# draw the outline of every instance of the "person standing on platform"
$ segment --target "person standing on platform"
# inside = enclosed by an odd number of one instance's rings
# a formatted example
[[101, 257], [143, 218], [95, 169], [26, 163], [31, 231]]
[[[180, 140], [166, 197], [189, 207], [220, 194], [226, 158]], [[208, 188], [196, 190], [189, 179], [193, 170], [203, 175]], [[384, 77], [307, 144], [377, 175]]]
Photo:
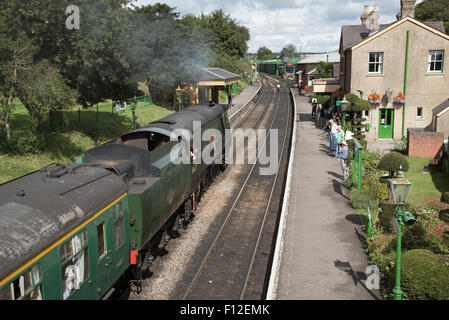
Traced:
[[230, 93], [228, 93], [228, 106], [230, 110], [232, 107], [232, 94]]
[[336, 158], [340, 152], [341, 146], [342, 143], [345, 136], [345, 132], [342, 129], [341, 125], [338, 125], [337, 128], [336, 146], [337, 150], [336, 151]]
[[347, 144], [348, 143], [344, 140], [343, 140], [339, 155], [339, 157], [337, 157], [341, 159], [341, 165], [343, 172], [344, 181], [346, 181], [349, 177], [349, 167], [348, 163], [349, 151]]
[[336, 149], [337, 131], [337, 126], [333, 119], [332, 118], [329, 122], [330, 126], [330, 150], [331, 152], [334, 151], [336, 152], [337, 148]]

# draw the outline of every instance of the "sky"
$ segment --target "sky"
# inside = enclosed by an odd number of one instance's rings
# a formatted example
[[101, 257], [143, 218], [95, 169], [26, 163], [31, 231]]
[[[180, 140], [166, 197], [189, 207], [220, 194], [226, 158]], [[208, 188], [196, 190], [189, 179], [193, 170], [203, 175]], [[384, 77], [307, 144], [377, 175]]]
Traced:
[[257, 0], [253, 1], [237, 0], [161, 0], [157, 1], [149, 0], [136, 0], [135, 4], [139, 6], [162, 2], [176, 9], [181, 15], [192, 14], [209, 13], [216, 9], [221, 9], [227, 13], [241, 25], [248, 27], [250, 32], [249, 48], [248, 52], [257, 52], [258, 48], [264, 46], [275, 52], [279, 52], [288, 44], [293, 44], [300, 52], [324, 52], [338, 50], [341, 30], [342, 25], [358, 25], [365, 5], [374, 3], [378, 4], [380, 15], [380, 23], [390, 23], [396, 21], [396, 15], [400, 9], [400, 0], [310, 0]]

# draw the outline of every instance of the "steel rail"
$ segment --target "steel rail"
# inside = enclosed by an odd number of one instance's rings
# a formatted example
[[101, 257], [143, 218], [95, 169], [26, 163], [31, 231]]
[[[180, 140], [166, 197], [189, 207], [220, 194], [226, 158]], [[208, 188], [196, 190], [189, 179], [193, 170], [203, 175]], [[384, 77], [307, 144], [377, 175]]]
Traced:
[[272, 199], [275, 189], [279, 174], [280, 165], [282, 161], [282, 156], [284, 152], [288, 134], [288, 130], [290, 119], [291, 107], [290, 105], [291, 103], [289, 98], [288, 103], [288, 110], [287, 117], [285, 125], [285, 133], [283, 138], [283, 142], [278, 163], [278, 169], [275, 176], [272, 187], [267, 204], [261, 224], [256, 243], [248, 270], [242, 291], [241, 290], [240, 300], [243, 300], [245, 292], [246, 293], [248, 281], [254, 264], [255, 259], [259, 246], [265, 224], [266, 219], [271, 203]]
[[[204, 258], [193, 279], [187, 289], [182, 299], [186, 300], [192, 291], [200, 276], [207, 264], [212, 252], [216, 246], [219, 239], [222, 235], [225, 227], [230, 219], [231, 215], [241, 196], [258, 162], [257, 160], [259, 159], [263, 148], [259, 153], [254, 164], [252, 165], [251, 169], [237, 196], [231, 208], [226, 216], [225, 220], [221, 226], [216, 236]], [[270, 129], [271, 129], [277, 116], [279, 108], [280, 102], [280, 95], [278, 95], [278, 99], [275, 112], [272, 120], [270, 125]], [[267, 107], [264, 110], [256, 121], [257, 122], [264, 113], [265, 115]], [[265, 139], [264, 144], [265, 145], [268, 138], [268, 134]], [[269, 99], [267, 102], [271, 101]]]

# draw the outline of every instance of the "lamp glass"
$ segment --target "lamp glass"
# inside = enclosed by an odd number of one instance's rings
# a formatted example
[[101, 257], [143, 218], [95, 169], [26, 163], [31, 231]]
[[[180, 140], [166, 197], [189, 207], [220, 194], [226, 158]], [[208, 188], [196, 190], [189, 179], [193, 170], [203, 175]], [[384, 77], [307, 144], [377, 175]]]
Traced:
[[345, 96], [341, 102], [340, 100], [340, 104], [343, 112], [346, 111], [347, 111], [349, 103], [346, 99], [346, 98]]
[[178, 88], [176, 90], [177, 96], [180, 96], [182, 94], [182, 90], [178, 84]]
[[386, 89], [385, 93], [386, 97], [387, 102], [388, 101], [390, 100], [393, 93], [393, 90], [391, 88], [387, 88], [389, 89]]
[[390, 187], [392, 192], [394, 203], [398, 205], [407, 203], [410, 193], [412, 184], [408, 179], [402, 178], [398, 178], [394, 179], [390, 179]]

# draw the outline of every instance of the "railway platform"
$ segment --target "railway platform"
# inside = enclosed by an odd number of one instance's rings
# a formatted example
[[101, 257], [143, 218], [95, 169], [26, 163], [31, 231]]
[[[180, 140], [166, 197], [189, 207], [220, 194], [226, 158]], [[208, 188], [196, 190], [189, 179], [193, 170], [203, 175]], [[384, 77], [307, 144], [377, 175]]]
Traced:
[[233, 97], [232, 105], [233, 105], [231, 109], [227, 111], [230, 118], [233, 114], [238, 112], [238, 111], [252, 100], [259, 90], [260, 90], [261, 86], [260, 82], [255, 82], [251, 85], [250, 85], [243, 91], [239, 94]]
[[267, 299], [287, 300], [362, 300], [383, 299], [378, 289], [369, 289], [365, 282], [369, 261], [363, 250], [361, 239], [365, 237], [359, 213], [351, 207], [349, 195], [350, 190], [344, 185], [340, 160], [328, 155], [327, 150], [328, 142], [326, 132], [315, 127], [311, 117], [311, 106], [306, 97], [300, 96], [294, 91], [296, 106], [296, 137], [294, 159], [290, 179], [290, 188], [285, 194], [288, 199], [281, 219]]

